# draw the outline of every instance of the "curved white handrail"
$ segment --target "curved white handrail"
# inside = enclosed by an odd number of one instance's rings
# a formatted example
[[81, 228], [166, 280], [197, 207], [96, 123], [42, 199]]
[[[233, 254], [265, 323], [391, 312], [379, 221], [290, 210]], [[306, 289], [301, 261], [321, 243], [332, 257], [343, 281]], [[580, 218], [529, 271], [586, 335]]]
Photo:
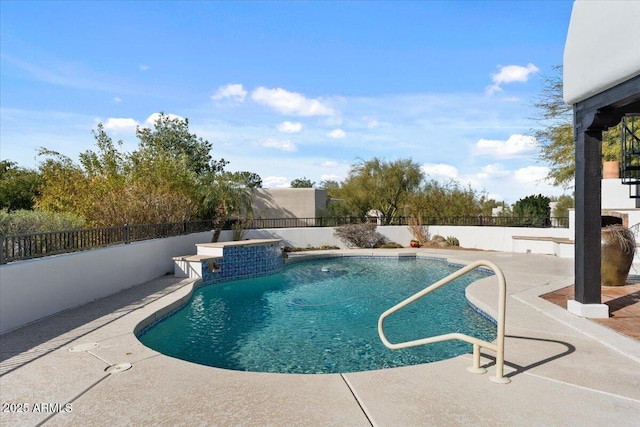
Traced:
[[[378, 323], [378, 331], [380, 338], [385, 346], [391, 349], [400, 349], [444, 341], [453, 340], [461, 340], [473, 344], [473, 366], [466, 369], [474, 373], [485, 373], [486, 369], [480, 367], [480, 348], [484, 347], [496, 351], [496, 376], [490, 378], [493, 382], [505, 384], [510, 382], [510, 379], [503, 376], [504, 364], [505, 309], [506, 305], [506, 282], [503, 271], [493, 262], [485, 260], [480, 260], [466, 266], [399, 303], [384, 312], [380, 317]], [[390, 315], [444, 285], [482, 266], [488, 267], [493, 270], [498, 280], [499, 288], [498, 303], [497, 336], [495, 343], [490, 343], [481, 339], [460, 333], [452, 333], [395, 344], [388, 341], [383, 330], [384, 320]]]

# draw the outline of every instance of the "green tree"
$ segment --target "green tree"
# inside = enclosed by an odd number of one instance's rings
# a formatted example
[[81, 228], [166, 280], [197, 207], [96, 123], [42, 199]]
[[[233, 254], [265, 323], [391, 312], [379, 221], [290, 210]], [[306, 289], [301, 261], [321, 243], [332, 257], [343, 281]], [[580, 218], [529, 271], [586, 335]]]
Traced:
[[[532, 105], [539, 111], [535, 120], [541, 125], [533, 132], [540, 145], [539, 159], [550, 165], [550, 171], [546, 179], [556, 186], [569, 187], [575, 175], [575, 146], [573, 130], [573, 106], [566, 104], [563, 97], [562, 66], [553, 67], [554, 74], [550, 76], [543, 76], [542, 90]], [[603, 133], [603, 160], [619, 160], [621, 155], [620, 132], [619, 127], [613, 127]]]
[[210, 142], [190, 133], [188, 119], [176, 118], [160, 113], [153, 124], [153, 128], [143, 127], [137, 127], [136, 134], [139, 140], [139, 151], [162, 152], [176, 160], [180, 160], [186, 162], [188, 168], [197, 174], [201, 174], [211, 171], [222, 171], [228, 162], [223, 159], [217, 161], [212, 159], [210, 152], [213, 146]]
[[574, 208], [575, 206], [575, 201], [573, 196], [567, 195], [562, 195], [555, 199], [557, 200], [551, 200], [557, 202], [552, 212], [552, 216], [558, 218], [564, 218], [569, 216], [569, 209]]
[[334, 191], [339, 191], [340, 187], [340, 183], [338, 181], [332, 180], [324, 180], [319, 184], [319, 188], [326, 189], [328, 194], [331, 198], [331, 192]]
[[[107, 226], [129, 224], [172, 222], [192, 219], [205, 210], [200, 204], [204, 200], [198, 187], [202, 182], [202, 177], [219, 174], [227, 163], [223, 160], [213, 162], [209, 153], [211, 145], [188, 131], [188, 120], [174, 119], [160, 115], [153, 128], [138, 129], [139, 145], [137, 150], [127, 153], [121, 151], [121, 141], [115, 142], [106, 133], [101, 123], [93, 133], [96, 149], [81, 152], [79, 164], [73, 163], [69, 158], [58, 153], [42, 149], [40, 153], [45, 159], [39, 166], [44, 182], [42, 193], [37, 202], [38, 208], [55, 212], [71, 212], [85, 219], [90, 226]], [[255, 180], [252, 185], [258, 185], [260, 180], [246, 173], [242, 178]]]
[[547, 222], [550, 215], [550, 210], [549, 206], [550, 198], [542, 195], [531, 195], [517, 201], [512, 207], [513, 216], [523, 218], [522, 225], [534, 224], [537, 225], [546, 225]]
[[14, 162], [7, 160], [0, 160], [0, 209], [6, 209], [10, 211], [23, 209], [28, 210], [33, 209], [36, 197], [38, 196], [41, 183], [41, 177], [37, 171], [32, 170], [20, 167]]
[[415, 195], [411, 199], [409, 204], [411, 212], [408, 212], [415, 216], [419, 215], [423, 217], [436, 218], [446, 218], [463, 216], [490, 215], [491, 209], [494, 205], [495, 201], [487, 199], [486, 195], [475, 191], [470, 186], [464, 187], [458, 182], [454, 180], [450, 180], [446, 182], [440, 182], [436, 180], [432, 180], [425, 183]]
[[214, 219], [214, 232], [212, 238], [212, 242], [217, 242], [223, 228], [231, 216], [236, 216], [238, 219], [252, 217], [252, 191], [254, 187], [249, 187], [244, 180], [242, 175], [235, 174], [230, 172], [224, 172], [217, 174], [209, 174], [203, 178], [202, 186], [200, 187], [202, 200], [201, 204], [206, 210], [205, 215]]
[[0, 234], [10, 235], [13, 234], [25, 234], [75, 229], [81, 227], [85, 224], [82, 219], [70, 213], [58, 213], [35, 210], [22, 210], [8, 211], [5, 209], [0, 209]]
[[313, 188], [315, 184], [315, 182], [313, 182], [305, 177], [303, 178], [295, 179], [291, 181], [291, 185], [290, 183], [291, 188]]
[[342, 185], [339, 195], [346, 209], [352, 212], [352, 215], [364, 217], [369, 210], [374, 209], [381, 211], [384, 216], [384, 223], [389, 224], [399, 215], [404, 215], [403, 209], [407, 204], [411, 197], [419, 188], [423, 175], [419, 165], [410, 159], [404, 159], [388, 162], [376, 158], [367, 161], [361, 160], [352, 166], [348, 177]]
[[246, 171], [240, 172], [233, 172], [233, 180], [243, 184], [248, 188], [254, 189], [255, 188], [262, 188], [262, 178], [257, 174], [252, 172]]

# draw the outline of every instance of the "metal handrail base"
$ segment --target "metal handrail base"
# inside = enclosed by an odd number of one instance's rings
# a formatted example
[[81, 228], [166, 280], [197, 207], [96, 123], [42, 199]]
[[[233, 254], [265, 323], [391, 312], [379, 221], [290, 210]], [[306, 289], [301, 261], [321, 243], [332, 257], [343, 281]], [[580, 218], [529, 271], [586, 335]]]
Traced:
[[[489, 378], [492, 382], [506, 384], [510, 382], [509, 378], [504, 377], [504, 352], [505, 330], [506, 288], [506, 280], [502, 271], [497, 265], [490, 261], [480, 260], [466, 266], [397, 304], [384, 312], [378, 320], [378, 332], [381, 340], [388, 349], [401, 349], [450, 340], [461, 340], [473, 344], [473, 366], [466, 368], [470, 372], [480, 374], [486, 373], [486, 369], [480, 366], [480, 351], [481, 347], [496, 351], [496, 375]], [[496, 342], [492, 343], [461, 333], [451, 333], [394, 344], [388, 341], [384, 333], [383, 323], [387, 317], [442, 286], [474, 270], [479, 267], [488, 267], [492, 269], [498, 279], [499, 291], [497, 330]]]

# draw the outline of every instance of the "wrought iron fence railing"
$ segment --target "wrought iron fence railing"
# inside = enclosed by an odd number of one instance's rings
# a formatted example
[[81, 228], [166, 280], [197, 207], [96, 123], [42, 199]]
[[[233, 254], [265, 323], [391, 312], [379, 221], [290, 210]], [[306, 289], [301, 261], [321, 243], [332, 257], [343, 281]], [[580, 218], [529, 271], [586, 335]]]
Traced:
[[[93, 228], [13, 235], [0, 235], [0, 265], [8, 262], [24, 260], [65, 253], [75, 252], [140, 241], [207, 231], [214, 229], [213, 220], [204, 221], [186, 221], [174, 223], [158, 224], [126, 225], [113, 227]], [[475, 216], [471, 217], [422, 217], [423, 225], [527, 227], [545, 227], [568, 228], [569, 224], [568, 217], [557, 218], [543, 217], [492, 217]], [[355, 224], [371, 221], [375, 222], [376, 218], [348, 217], [329, 217], [327, 218], [290, 218], [231, 220], [224, 224], [223, 229], [228, 230], [235, 228], [248, 229], [297, 228], [306, 227], [334, 227], [347, 224]], [[410, 225], [410, 217], [397, 217], [385, 225]]]

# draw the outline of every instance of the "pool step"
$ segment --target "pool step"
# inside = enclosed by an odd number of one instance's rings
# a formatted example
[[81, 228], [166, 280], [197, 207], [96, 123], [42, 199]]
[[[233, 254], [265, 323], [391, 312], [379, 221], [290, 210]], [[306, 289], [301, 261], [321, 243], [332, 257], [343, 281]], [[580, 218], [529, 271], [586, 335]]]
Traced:
[[174, 262], [174, 276], [180, 278], [202, 278], [205, 269], [211, 272], [218, 271], [219, 267], [217, 261], [223, 258], [222, 256], [201, 254], [194, 255], [187, 255], [175, 257], [172, 258]]

